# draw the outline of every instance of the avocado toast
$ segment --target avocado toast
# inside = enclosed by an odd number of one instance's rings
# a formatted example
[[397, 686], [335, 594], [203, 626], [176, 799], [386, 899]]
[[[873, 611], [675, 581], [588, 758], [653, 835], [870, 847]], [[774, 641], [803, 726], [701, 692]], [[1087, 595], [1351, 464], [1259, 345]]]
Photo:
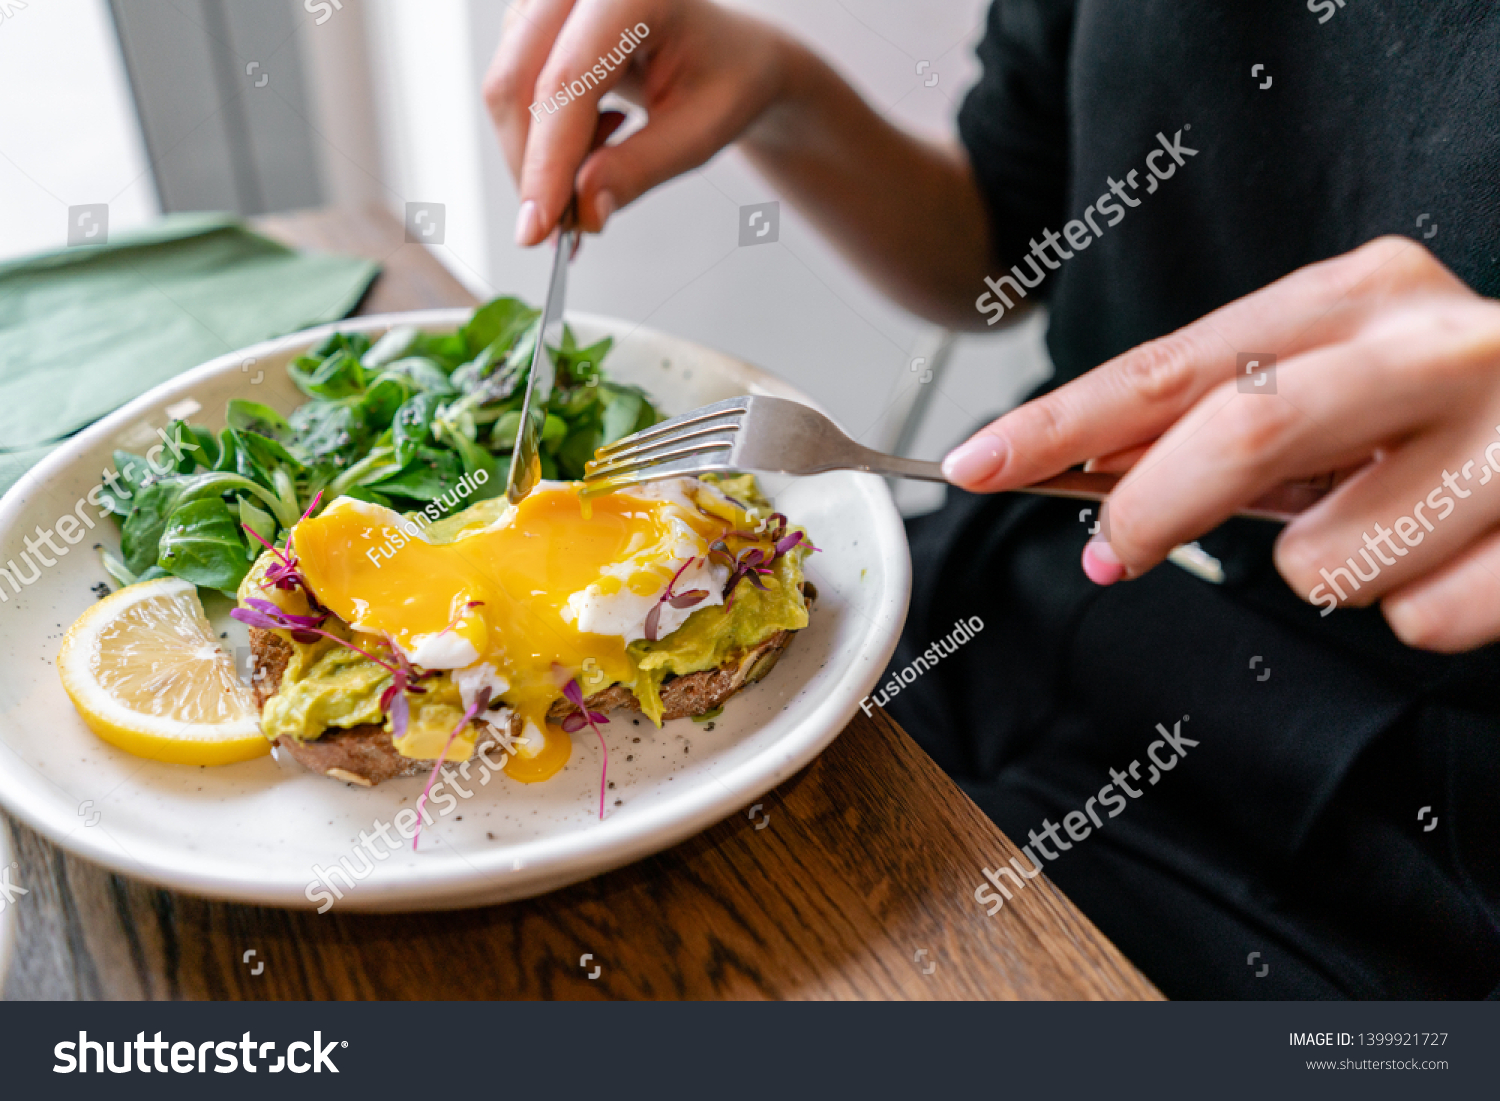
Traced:
[[265, 735], [306, 767], [335, 779], [365, 785], [428, 771], [439, 761], [462, 761], [501, 748], [506, 773], [522, 781], [545, 780], [567, 763], [570, 732], [599, 724], [616, 708], [642, 712], [654, 722], [708, 714], [769, 672], [808, 617], [813, 592], [801, 574], [811, 543], [761, 498], [752, 477], [720, 480], [684, 479], [646, 491], [585, 501], [574, 484], [549, 483], [518, 507], [488, 499], [437, 523], [422, 526], [365, 502], [341, 499], [296, 528], [285, 552], [270, 548], [240, 585], [237, 617], [251, 624], [253, 687]]

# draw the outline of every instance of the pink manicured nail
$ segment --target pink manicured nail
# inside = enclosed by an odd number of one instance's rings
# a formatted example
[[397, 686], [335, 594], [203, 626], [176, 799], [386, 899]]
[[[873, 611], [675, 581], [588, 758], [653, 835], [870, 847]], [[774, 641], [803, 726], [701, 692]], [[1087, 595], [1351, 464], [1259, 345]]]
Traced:
[[612, 192], [606, 189], [599, 192], [595, 199], [595, 212], [601, 230], [617, 208], [617, 202]]
[[1125, 574], [1125, 567], [1108, 542], [1095, 539], [1086, 544], [1082, 556], [1082, 566], [1085, 573], [1091, 581], [1100, 586], [1109, 586], [1120, 580]]
[[515, 234], [517, 244], [524, 247], [534, 244], [538, 229], [539, 216], [537, 204], [531, 200], [527, 200], [522, 204], [518, 213]]
[[951, 483], [962, 486], [974, 485], [994, 474], [1003, 464], [1007, 451], [1004, 441], [998, 437], [987, 433], [981, 433], [962, 444], [947, 455], [942, 464], [942, 472]]

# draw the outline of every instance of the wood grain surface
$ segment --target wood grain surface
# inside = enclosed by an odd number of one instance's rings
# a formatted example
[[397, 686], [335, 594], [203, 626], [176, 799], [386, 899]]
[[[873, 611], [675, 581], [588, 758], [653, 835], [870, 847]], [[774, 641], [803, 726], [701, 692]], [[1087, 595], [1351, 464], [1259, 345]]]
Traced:
[[[67, 854], [7, 818], [27, 896], [13, 904], [19, 939], [3, 992], [7, 999], [212, 999], [793, 998], [820, 999], [1159, 998], [1158, 992], [1046, 878], [1038, 876], [991, 918], [972, 896], [983, 867], [1001, 864], [1020, 852], [888, 717], [878, 710], [872, 719], [860, 714], [814, 764], [763, 798], [754, 821], [742, 811], [686, 843], [635, 864], [540, 898], [477, 910], [411, 915], [292, 912], [215, 902], [132, 881]], [[318, 211], [261, 219], [262, 230], [301, 247], [359, 253], [383, 260], [385, 271], [359, 308], [361, 313], [472, 303], [471, 297], [423, 248], [402, 243], [402, 227], [384, 212]]]

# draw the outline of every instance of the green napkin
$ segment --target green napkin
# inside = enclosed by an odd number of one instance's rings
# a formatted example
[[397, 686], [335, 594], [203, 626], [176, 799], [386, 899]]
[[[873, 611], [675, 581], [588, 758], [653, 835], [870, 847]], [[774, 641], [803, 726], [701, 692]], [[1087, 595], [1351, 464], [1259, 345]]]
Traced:
[[0, 492], [7, 488], [57, 442], [163, 381], [219, 355], [265, 339], [340, 318], [353, 309], [380, 269], [376, 262], [359, 258], [300, 253], [253, 233], [238, 220], [221, 214], [170, 215], [142, 231], [120, 235], [108, 245], [77, 247], [0, 264]]

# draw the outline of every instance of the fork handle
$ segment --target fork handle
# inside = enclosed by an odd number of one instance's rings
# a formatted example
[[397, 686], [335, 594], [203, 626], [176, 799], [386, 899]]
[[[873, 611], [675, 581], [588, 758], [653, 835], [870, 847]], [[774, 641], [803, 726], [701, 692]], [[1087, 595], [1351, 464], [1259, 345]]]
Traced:
[[[1105, 499], [1120, 480], [1118, 475], [1069, 470], [1049, 479], [1019, 488], [1014, 491], [1045, 496], [1099, 501]], [[950, 484], [938, 462], [916, 460], [869, 451], [864, 462], [850, 468], [877, 474]]]
[[[1333, 488], [1334, 479], [1330, 476], [1279, 485], [1248, 505], [1236, 511], [1235, 516], [1286, 523], [1315, 504]], [[1121, 479], [1122, 475], [1069, 470], [1054, 477], [1028, 486], [1018, 487], [1017, 492], [1056, 497], [1099, 501], [1107, 498]]]
[[[1015, 490], [1038, 495], [1093, 500], [1101, 500], [1108, 496], [1120, 479], [1118, 475], [1069, 470], [1052, 478]], [[884, 475], [950, 484], [938, 462], [924, 461], [889, 455], [861, 448], [861, 454], [846, 466], [850, 469]]]
[[[1306, 482], [1290, 483], [1277, 487], [1250, 505], [1236, 512], [1237, 516], [1286, 522], [1308, 508], [1328, 492], [1333, 480], [1326, 477]], [[1053, 497], [1098, 501], [1106, 499], [1121, 479], [1121, 475], [1070, 470], [1043, 481], [1016, 488], [1014, 492]], [[850, 464], [849, 468], [881, 475], [902, 477], [948, 484], [940, 463], [908, 459], [863, 449], [860, 461]]]
[[941, 463], [917, 460], [885, 454], [861, 447], [858, 456], [838, 466], [848, 469], [882, 475], [948, 484], [948, 480], [942, 472]]

